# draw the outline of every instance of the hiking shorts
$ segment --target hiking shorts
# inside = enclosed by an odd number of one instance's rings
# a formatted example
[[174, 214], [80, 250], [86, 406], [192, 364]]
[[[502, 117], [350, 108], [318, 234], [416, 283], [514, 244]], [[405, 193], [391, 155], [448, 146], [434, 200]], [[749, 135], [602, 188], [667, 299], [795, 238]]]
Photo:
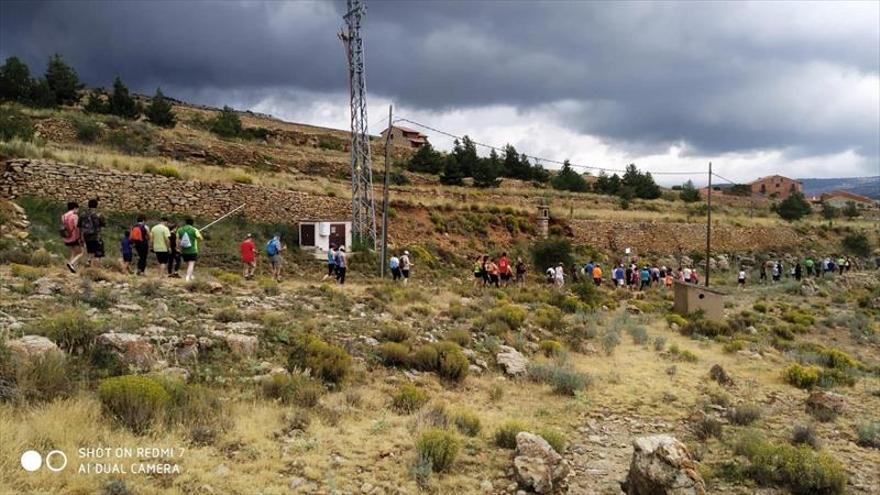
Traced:
[[198, 259], [198, 253], [182, 253], [182, 258], [184, 262], [196, 262]]
[[65, 244], [65, 246], [72, 248], [77, 247], [81, 245], [80, 240], [74, 240], [76, 241], [67, 242], [63, 243]]
[[170, 253], [168, 252], [155, 252], [156, 257], [159, 264], [165, 265], [169, 263], [171, 259]]
[[504, 272], [500, 274], [500, 276], [501, 280], [506, 281], [510, 280], [511, 278], [511, 273], [509, 272]]
[[105, 255], [103, 242], [99, 239], [97, 240], [87, 240], [85, 244], [87, 253], [91, 255], [95, 258], [103, 258]]
[[401, 275], [402, 273], [403, 278], [408, 279], [410, 275], [410, 270], [401, 270]]
[[274, 267], [276, 267], [281, 266], [282, 262], [282, 257], [278, 254], [274, 254], [276, 255], [270, 255], [269, 258], [270, 264]]

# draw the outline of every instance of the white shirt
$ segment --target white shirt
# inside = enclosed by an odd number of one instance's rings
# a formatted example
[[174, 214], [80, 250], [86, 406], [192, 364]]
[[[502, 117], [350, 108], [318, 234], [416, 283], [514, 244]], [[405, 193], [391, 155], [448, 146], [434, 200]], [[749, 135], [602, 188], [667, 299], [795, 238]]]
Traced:
[[746, 272], [744, 271], [740, 271], [739, 274], [739, 279], [744, 280], [745, 280], [746, 276]]
[[555, 276], [557, 280], [564, 280], [564, 271], [563, 267], [559, 266], [558, 265], [555, 269]]
[[689, 281], [691, 277], [691, 269], [689, 268], [685, 268], [683, 271], [684, 279]]

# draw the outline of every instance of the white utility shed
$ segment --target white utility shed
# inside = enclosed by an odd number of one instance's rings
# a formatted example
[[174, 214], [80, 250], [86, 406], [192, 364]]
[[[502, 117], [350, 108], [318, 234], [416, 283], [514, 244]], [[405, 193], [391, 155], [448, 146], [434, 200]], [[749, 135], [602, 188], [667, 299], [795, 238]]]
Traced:
[[313, 250], [316, 256], [325, 254], [329, 251], [331, 244], [337, 247], [345, 246], [347, 250], [351, 248], [351, 231], [352, 225], [351, 221], [309, 220], [299, 221], [299, 245], [301, 249], [306, 251]]

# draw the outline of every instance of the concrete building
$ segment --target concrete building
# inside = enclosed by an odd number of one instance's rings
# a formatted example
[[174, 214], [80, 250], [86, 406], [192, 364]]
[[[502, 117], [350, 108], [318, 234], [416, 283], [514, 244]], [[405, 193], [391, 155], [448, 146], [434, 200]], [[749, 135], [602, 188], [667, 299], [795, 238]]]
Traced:
[[674, 284], [674, 312], [684, 316], [694, 313], [698, 311], [702, 311], [705, 318], [710, 320], [721, 321], [724, 317], [723, 312], [724, 304], [723, 297], [726, 293], [706, 287], [676, 280]]
[[774, 175], [760, 178], [748, 184], [751, 189], [753, 195], [757, 195], [777, 199], [784, 199], [794, 192], [803, 192], [803, 187], [801, 182], [779, 175]]
[[345, 246], [347, 251], [351, 246], [351, 221], [335, 221], [307, 220], [299, 222], [299, 245], [302, 250], [307, 251], [314, 251], [315, 256], [321, 258], [329, 251], [331, 245], [336, 246]]
[[[392, 145], [415, 149], [419, 148], [427, 143], [427, 136], [415, 130], [400, 126], [392, 126], [390, 142]], [[384, 139], [388, 131], [387, 127], [381, 134]]]
[[847, 203], [851, 202], [855, 203], [857, 207], [864, 208], [872, 208], [877, 206], [878, 202], [870, 198], [846, 191], [840, 190], [822, 194], [819, 199], [821, 203], [826, 203], [838, 208], [843, 208], [847, 206]]

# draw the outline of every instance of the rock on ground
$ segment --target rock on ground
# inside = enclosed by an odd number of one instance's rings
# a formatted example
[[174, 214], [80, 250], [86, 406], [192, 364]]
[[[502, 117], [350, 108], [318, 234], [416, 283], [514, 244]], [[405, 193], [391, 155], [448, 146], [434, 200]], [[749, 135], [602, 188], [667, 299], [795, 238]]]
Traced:
[[236, 355], [244, 357], [251, 357], [256, 354], [258, 343], [258, 338], [255, 336], [239, 334], [233, 334], [235, 333], [226, 335], [225, 340], [231, 352]]
[[31, 360], [39, 358], [50, 353], [61, 353], [61, 351], [54, 342], [45, 337], [36, 335], [26, 335], [20, 338], [11, 340], [7, 342], [7, 346], [13, 355], [23, 360]]
[[706, 490], [705, 484], [697, 469], [697, 465], [684, 444], [670, 435], [654, 435], [635, 439], [633, 443], [634, 450], [628, 476], [620, 487], [629, 495], [705, 495]]
[[145, 370], [150, 369], [156, 361], [156, 355], [153, 347], [145, 337], [140, 335], [127, 333], [105, 333], [98, 336], [96, 342], [99, 347], [116, 355], [124, 365], [132, 365]]
[[570, 470], [567, 462], [540, 436], [527, 432], [519, 432], [516, 437], [517, 446], [514, 461], [514, 469], [518, 483], [524, 488], [529, 489], [539, 494], [548, 494], [558, 491], [568, 475]]
[[526, 357], [522, 355], [519, 351], [511, 347], [503, 345], [499, 347], [499, 351], [496, 356], [496, 360], [498, 364], [504, 371], [507, 375], [514, 376], [525, 374], [527, 370], [528, 361]]
[[817, 390], [810, 393], [805, 405], [806, 411], [818, 419], [826, 421], [844, 413], [847, 408], [847, 404], [846, 397], [840, 394]]

